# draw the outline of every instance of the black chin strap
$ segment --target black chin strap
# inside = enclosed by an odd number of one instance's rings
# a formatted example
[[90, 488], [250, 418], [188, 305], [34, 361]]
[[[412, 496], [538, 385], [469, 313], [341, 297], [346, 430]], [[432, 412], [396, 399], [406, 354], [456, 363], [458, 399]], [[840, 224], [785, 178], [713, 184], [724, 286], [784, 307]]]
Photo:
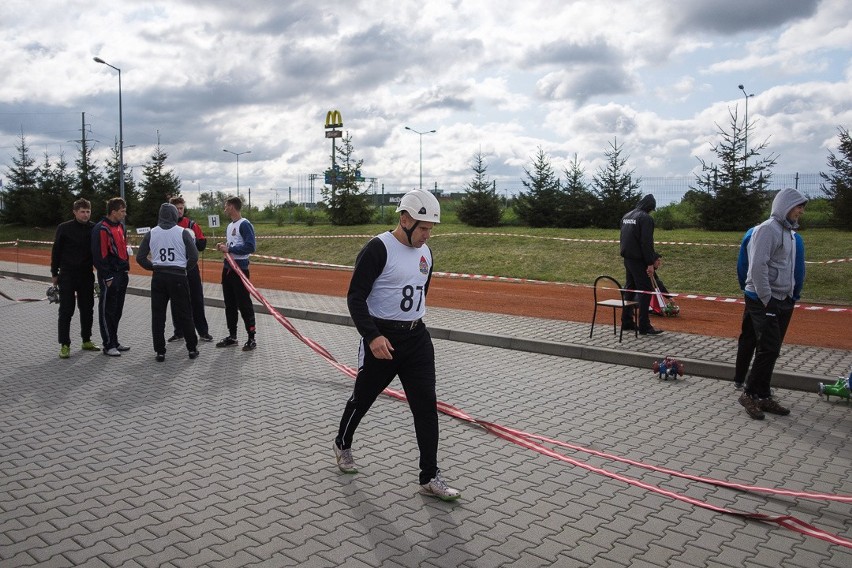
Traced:
[[415, 229], [416, 229], [420, 222], [419, 220], [415, 220], [415, 222], [410, 229], [406, 229], [405, 227], [400, 224], [400, 226], [406, 235], [410, 246], [413, 246], [412, 239], [412, 235]]

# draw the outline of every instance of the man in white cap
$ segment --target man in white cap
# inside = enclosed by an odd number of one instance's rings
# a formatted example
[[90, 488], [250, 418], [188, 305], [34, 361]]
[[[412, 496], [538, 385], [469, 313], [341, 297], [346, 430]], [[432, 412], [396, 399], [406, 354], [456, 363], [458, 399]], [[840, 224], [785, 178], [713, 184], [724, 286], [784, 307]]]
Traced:
[[339, 469], [345, 473], [355, 473], [359, 470], [350, 451], [354, 434], [359, 423], [379, 395], [398, 374], [413, 416], [420, 457], [419, 463], [421, 491], [447, 501], [458, 499], [461, 492], [448, 486], [442, 478], [437, 464], [438, 424], [434, 349], [431, 338], [421, 318], [426, 314], [426, 297], [433, 269], [432, 254], [426, 243], [435, 225], [440, 222], [440, 205], [432, 193], [414, 189], [403, 196], [396, 211], [400, 213], [399, 222], [394, 230], [385, 232], [370, 240], [358, 254], [347, 297], [350, 314], [362, 339], [359, 350], [359, 369], [352, 395], [347, 402], [334, 443], [334, 449]]

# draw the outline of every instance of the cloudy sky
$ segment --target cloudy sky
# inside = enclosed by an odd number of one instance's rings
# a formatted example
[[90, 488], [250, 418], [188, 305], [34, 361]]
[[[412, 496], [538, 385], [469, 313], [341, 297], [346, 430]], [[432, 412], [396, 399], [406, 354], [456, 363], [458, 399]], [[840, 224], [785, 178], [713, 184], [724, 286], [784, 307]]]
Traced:
[[[710, 146], [734, 109], [743, 115], [747, 89], [749, 121], [755, 125], [748, 144], [769, 139], [769, 149], [778, 155], [777, 173], [824, 171], [828, 149], [837, 149], [837, 126], [852, 127], [852, 2], [845, 0], [461, 0], [446, 2], [425, 0], [275, 1], [5, 0], [0, 31], [0, 178], [4, 178], [22, 131], [35, 156], [64, 154], [74, 163], [84, 114], [88, 138], [95, 140], [96, 155], [103, 160], [118, 135], [118, 73], [92, 60], [96, 56], [121, 69], [125, 160], [138, 178], [158, 139], [190, 200], [200, 190], [235, 191], [237, 170], [234, 152], [252, 152], [238, 158], [241, 193], [251, 186], [253, 205], [287, 197], [305, 199], [309, 176], [330, 166], [331, 142], [323, 136], [326, 111], [338, 109], [368, 178], [375, 178], [389, 193], [418, 187], [421, 143], [424, 186], [460, 191], [469, 180], [472, 155], [481, 151], [500, 190], [516, 191], [533, 154], [543, 147], [560, 173], [576, 153], [590, 180], [615, 137], [639, 176], [688, 176], [698, 165], [697, 155], [711, 159]], [[421, 136], [404, 128], [437, 131]]]

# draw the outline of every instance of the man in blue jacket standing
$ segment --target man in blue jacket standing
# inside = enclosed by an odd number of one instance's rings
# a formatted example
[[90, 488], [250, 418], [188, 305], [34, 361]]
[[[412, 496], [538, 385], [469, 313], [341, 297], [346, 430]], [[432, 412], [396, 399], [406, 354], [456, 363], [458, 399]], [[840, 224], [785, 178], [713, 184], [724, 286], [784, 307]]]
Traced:
[[787, 416], [791, 410], [780, 405], [771, 395], [771, 378], [794, 307], [794, 295], [804, 279], [796, 280], [797, 254], [804, 255], [797, 250], [795, 234], [799, 219], [808, 200], [797, 189], [787, 188], [780, 191], [773, 201], [770, 218], [754, 228], [747, 247], [748, 267], [744, 290], [745, 308], [751, 321], [757, 341], [754, 360], [739, 401], [751, 418], [761, 420], [765, 418], [765, 412]]

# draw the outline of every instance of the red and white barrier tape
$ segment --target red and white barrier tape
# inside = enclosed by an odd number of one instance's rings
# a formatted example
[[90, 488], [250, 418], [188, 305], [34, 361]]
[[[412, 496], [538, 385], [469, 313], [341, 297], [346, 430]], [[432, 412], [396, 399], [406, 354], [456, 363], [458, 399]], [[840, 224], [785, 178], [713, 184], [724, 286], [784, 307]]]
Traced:
[[280, 257], [268, 255], [256, 254], [252, 254], [252, 258], [257, 258], [282, 262], [293, 264], [327, 268], [331, 268], [353, 270], [352, 266], [319, 262]]
[[[651, 470], [669, 474], [704, 483], [745, 491], [752, 491], [810, 499], [852, 503], [852, 496], [802, 492], [745, 485], [689, 475], [627, 459], [507, 427], [474, 418], [452, 405], [439, 401], [437, 405], [439, 411], [447, 415], [481, 427], [496, 436], [539, 453], [582, 468], [674, 499], [717, 512], [779, 525], [790, 530], [852, 549], [852, 541], [825, 531], [789, 515], [778, 516], [737, 511], [717, 506], [632, 478], [598, 468], [559, 453], [544, 446], [539, 442], [544, 442]], [[357, 371], [339, 362], [322, 346], [301, 334], [285, 317], [278, 312], [254, 286], [226, 252], [225, 259], [231, 268], [236, 271], [247, 290], [292, 334], [333, 366], [351, 378], [356, 378]], [[388, 387], [383, 393], [399, 400], [406, 400], [404, 393]]]
[[[616, 239], [587, 239], [547, 236], [491, 232], [471, 232], [467, 233], [437, 233], [432, 237], [466, 236], [470, 235], [479, 236], [489, 236], [512, 237], [545, 240], [552, 240], [564, 242], [591, 243], [618, 244], [620, 241]], [[682, 245], [693, 246], [716, 247], [739, 247], [739, 244], [698, 243], [679, 241], [655, 241], [655, 244], [662, 245]]]
[[317, 238], [321, 239], [344, 238], [365, 238], [370, 239], [376, 235], [343, 234], [340, 235], [277, 235], [279, 236], [271, 235], [264, 235], [260, 236], [256, 235], [255, 239], [312, 239]]
[[[448, 237], [473, 235], [478, 236], [498, 236], [559, 241], [566, 242], [618, 244], [619, 240], [605, 239], [586, 239], [546, 236], [505, 233], [485, 232], [471, 232], [469, 233], [438, 233], [432, 237]], [[346, 238], [371, 238], [375, 235], [355, 234], [343, 234], [339, 235], [258, 235], [255, 239], [323, 239]], [[711, 247], [739, 247], [739, 244], [714, 243], [698, 243], [683, 241], [654, 241], [658, 245], [677, 245]], [[832, 264], [852, 262], [852, 258], [843, 258], [821, 261], [805, 261], [806, 264]], [[52, 241], [17, 240], [0, 243], [0, 246], [17, 244], [15, 242], [45, 245], [52, 245]], [[474, 276], [480, 278], [505, 278], [503, 277], [492, 277]], [[135, 238], [139, 236], [131, 234], [128, 238]], [[531, 280], [522, 280], [532, 282]]]
[[[666, 298], [677, 298], [693, 300], [699, 300], [726, 303], [731, 303], [744, 304], [744, 300], [736, 298], [729, 298], [714, 296], [704, 296], [692, 294], [684, 294], [667, 292], [660, 294]], [[823, 311], [833, 313], [837, 313], [852, 312], [852, 308], [846, 307], [832, 307], [826, 306], [808, 305], [797, 303], [793, 308], [808, 311]], [[650, 291], [631, 289], [617, 289], [609, 287], [598, 287], [601, 289], [638, 294], [656, 295], [657, 291]]]

